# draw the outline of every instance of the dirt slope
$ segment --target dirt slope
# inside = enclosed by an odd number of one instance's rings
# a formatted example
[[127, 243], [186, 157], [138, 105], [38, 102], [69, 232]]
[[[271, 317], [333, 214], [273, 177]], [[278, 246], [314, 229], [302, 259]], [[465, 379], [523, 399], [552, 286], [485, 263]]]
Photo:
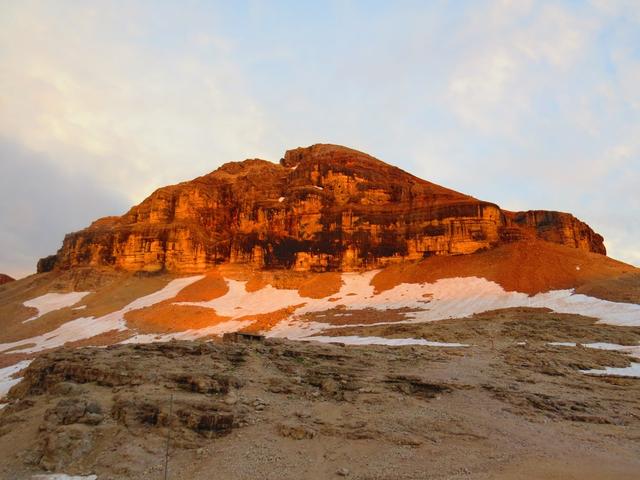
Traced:
[[574, 288], [600, 281], [610, 281], [623, 275], [635, 275], [626, 282], [622, 281], [611, 284], [609, 293], [603, 288], [592, 287], [589, 291], [596, 296], [601, 295], [604, 299], [613, 298], [616, 288], [629, 288], [631, 284], [637, 285], [638, 269], [632, 266], [601, 255], [595, 254], [540, 240], [529, 240], [503, 245], [490, 250], [470, 255], [446, 257], [433, 257], [417, 263], [405, 263], [388, 267], [376, 276], [372, 282], [378, 291], [388, 290], [401, 283], [414, 283], [433, 282], [442, 278], [465, 277], [475, 276], [493, 281], [501, 285], [506, 291], [517, 291], [532, 294], [554, 290]]

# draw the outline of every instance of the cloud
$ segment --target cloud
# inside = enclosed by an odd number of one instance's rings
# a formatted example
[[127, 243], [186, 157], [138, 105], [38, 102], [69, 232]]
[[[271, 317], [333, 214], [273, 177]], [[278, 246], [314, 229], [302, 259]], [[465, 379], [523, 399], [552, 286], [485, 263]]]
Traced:
[[98, 179], [79, 173], [61, 171], [55, 167], [55, 159], [24, 149], [4, 137], [0, 137], [0, 158], [2, 162], [2, 174], [0, 178], [0, 252], [0, 272], [19, 277], [35, 272], [37, 259], [55, 252], [61, 245], [64, 235], [70, 231], [80, 229], [95, 219], [97, 210], [105, 215], [123, 213], [128, 206], [124, 198]]
[[[163, 39], [154, 40], [153, 24], [170, 20], [126, 4], [97, 4], [17, 2], [5, 7], [0, 24], [0, 79], [0, 126], [2, 134], [38, 152], [55, 153], [56, 166], [68, 171], [81, 169], [89, 174], [99, 171], [102, 181], [115, 187], [132, 201], [139, 201], [157, 185], [200, 174], [224, 162], [263, 148], [267, 122], [259, 107], [252, 99], [242, 73], [237, 70], [230, 55], [231, 44], [211, 33], [192, 33], [174, 26], [179, 48]], [[191, 21], [178, 15], [174, 20]]]
[[[225, 2], [180, 5], [160, 2], [40, 2], [25, 0], [0, 5], [0, 134], [4, 143], [1, 160], [16, 178], [19, 167], [8, 155], [32, 158], [21, 169], [28, 177], [32, 168], [44, 171], [80, 199], [89, 195], [82, 183], [102, 192], [71, 222], [64, 213], [69, 203], [49, 216], [52, 233], [31, 246], [28, 230], [0, 217], [13, 230], [0, 238], [0, 252], [13, 247], [27, 269], [36, 257], [57, 249], [63, 233], [137, 202], [159, 186], [200, 176], [224, 162], [251, 157], [279, 159], [284, 149], [319, 142], [341, 143], [364, 150], [424, 178], [512, 209], [543, 208], [571, 211], [604, 235], [612, 256], [637, 263], [640, 208], [634, 185], [640, 184], [640, 34], [640, 9], [634, 0], [575, 2], [493, 0], [449, 2], [285, 2], [240, 4]], [[14, 210], [36, 208], [27, 191], [11, 190]]]

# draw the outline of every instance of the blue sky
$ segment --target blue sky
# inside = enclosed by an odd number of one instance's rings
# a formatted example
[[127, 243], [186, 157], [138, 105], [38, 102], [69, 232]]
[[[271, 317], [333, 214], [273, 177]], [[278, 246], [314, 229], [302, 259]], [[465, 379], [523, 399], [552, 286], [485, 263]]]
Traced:
[[258, 157], [277, 161], [286, 149], [321, 142], [338, 143], [363, 150], [423, 178], [496, 203], [507, 209], [549, 209], [570, 211], [604, 235], [611, 256], [640, 266], [640, 3], [634, 0], [544, 1], [513, 0], [404, 2], [345, 1], [325, 2], [170, 2], [166, 1], [88, 2], [62, 0], [54, 2], [4, 1], [0, 11], [0, 270], [20, 277], [33, 271], [37, 258], [56, 251], [65, 233], [84, 227], [96, 217], [121, 213], [160, 186], [196, 177], [228, 161]]

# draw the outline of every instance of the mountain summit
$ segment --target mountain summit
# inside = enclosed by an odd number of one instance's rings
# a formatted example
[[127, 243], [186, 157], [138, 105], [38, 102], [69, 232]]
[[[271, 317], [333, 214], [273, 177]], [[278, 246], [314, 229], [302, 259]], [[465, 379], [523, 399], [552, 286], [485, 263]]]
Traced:
[[523, 240], [539, 239], [606, 255], [602, 237], [571, 214], [551, 211], [508, 212], [491, 203], [430, 183], [364, 153], [338, 145], [319, 144], [287, 151], [278, 164], [258, 159], [227, 163], [211, 173], [187, 182], [161, 188], [121, 217], [108, 217], [97, 220], [86, 229], [67, 235], [58, 254], [39, 260], [38, 272], [82, 266], [113, 266], [127, 270], [188, 272], [207, 270], [220, 263], [244, 263], [259, 268], [283, 268], [301, 271], [347, 271], [375, 268], [404, 259], [411, 260], [434, 256], [468, 254]]

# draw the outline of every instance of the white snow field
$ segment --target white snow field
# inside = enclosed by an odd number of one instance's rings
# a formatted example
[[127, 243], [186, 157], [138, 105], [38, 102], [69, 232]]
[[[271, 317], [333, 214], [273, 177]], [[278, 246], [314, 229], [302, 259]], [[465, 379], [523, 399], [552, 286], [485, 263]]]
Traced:
[[376, 295], [370, 281], [379, 272], [372, 271], [364, 273], [346, 273], [342, 275], [343, 285], [337, 294], [321, 299], [313, 299], [300, 296], [297, 290], [278, 289], [268, 286], [255, 292], [246, 292], [244, 281], [226, 280], [230, 290], [223, 296], [207, 302], [181, 302], [181, 304], [213, 308], [218, 315], [234, 318], [271, 312], [284, 308], [302, 304], [289, 318], [271, 330], [270, 335], [297, 338], [315, 333], [325, 328], [329, 325], [316, 322], [301, 321], [300, 316], [306, 313], [326, 311], [342, 304], [347, 311], [370, 308], [380, 310], [407, 308], [417, 310], [407, 314], [407, 322], [421, 322], [464, 317], [490, 310], [513, 307], [546, 307], [560, 313], [574, 313], [598, 318], [601, 322], [616, 325], [640, 325], [640, 305], [611, 302], [583, 295], [574, 295], [572, 290], [558, 290], [530, 296], [523, 293], [505, 291], [500, 285], [482, 278], [472, 277], [443, 279], [431, 284], [402, 284]]
[[[530, 296], [524, 293], [507, 292], [499, 285], [483, 278], [473, 277], [443, 279], [433, 283], [401, 284], [387, 291], [375, 295], [371, 281], [378, 271], [371, 271], [363, 273], [342, 273], [342, 285], [339, 293], [320, 299], [301, 297], [296, 289], [277, 289], [269, 285], [261, 290], [246, 292], [246, 282], [227, 279], [228, 293], [211, 301], [191, 302], [177, 302], [178, 305], [192, 305], [212, 309], [212, 315], [225, 316], [231, 319], [203, 328], [162, 335], [137, 335], [127, 341], [128, 343], [162, 341], [173, 339], [193, 339], [235, 331], [250, 324], [248, 320], [239, 320], [243, 317], [273, 312], [285, 308], [293, 308], [293, 313], [265, 333], [269, 336], [301, 339], [317, 334], [330, 327], [341, 328], [318, 320], [318, 314], [313, 322], [303, 315], [310, 313], [319, 313], [331, 310], [334, 315], [349, 316], [349, 310], [375, 309], [379, 311], [405, 309], [405, 320], [393, 323], [416, 323], [463, 317], [491, 310], [513, 307], [546, 307], [557, 312], [579, 314], [598, 318], [600, 322], [617, 325], [640, 326], [640, 305], [611, 302], [583, 295], [574, 295], [572, 290], [558, 290]], [[158, 291], [134, 301], [119, 311], [99, 317], [81, 317], [45, 334], [11, 343], [0, 344], [0, 352], [23, 346], [19, 352], [32, 353], [59, 346], [67, 342], [84, 339], [113, 330], [127, 330], [124, 314], [174, 297], [180, 290], [201, 279], [203, 275], [175, 279]], [[339, 305], [341, 310], [338, 314], [335, 310]], [[353, 343], [365, 340], [352, 339]], [[382, 321], [376, 324], [392, 323]], [[359, 326], [351, 324], [343, 327]]]
[[182, 304], [213, 308], [217, 314], [234, 318], [271, 312], [284, 308], [300, 305], [290, 317], [277, 325], [267, 334], [271, 336], [301, 338], [317, 333], [329, 327], [329, 323], [311, 322], [301, 318], [305, 313], [320, 312], [342, 305], [345, 310], [359, 310], [368, 308], [383, 310], [406, 308], [416, 310], [406, 315], [407, 320], [399, 323], [415, 323], [468, 316], [490, 310], [513, 307], [546, 307], [560, 313], [572, 313], [595, 317], [602, 322], [617, 325], [640, 325], [640, 305], [611, 302], [583, 295], [574, 295], [572, 290], [558, 290], [530, 296], [516, 292], [507, 292], [497, 284], [482, 278], [472, 277], [443, 279], [431, 284], [401, 284], [392, 289], [376, 295], [370, 281], [377, 274], [377, 270], [364, 273], [346, 273], [342, 275], [343, 285], [338, 293], [327, 298], [313, 299], [300, 296], [297, 290], [276, 289], [270, 286], [254, 292], [246, 292], [245, 282], [228, 280], [229, 291], [223, 296], [207, 302], [182, 302]]
[[27, 367], [31, 362], [31, 360], [24, 360], [8, 367], [2, 368], [0, 370], [0, 401], [6, 395], [13, 385], [17, 384], [22, 378], [12, 378], [12, 375]]
[[50, 312], [75, 305], [91, 292], [70, 292], [68, 293], [48, 293], [30, 300], [24, 302], [23, 306], [36, 308], [39, 312], [34, 316], [22, 322], [25, 323], [35, 320], [44, 315]]
[[185, 287], [203, 278], [203, 275], [175, 279], [158, 291], [137, 299], [118, 311], [97, 318], [93, 317], [82, 317], [68, 322], [50, 332], [37, 336], [10, 343], [0, 344], [0, 352], [26, 345], [31, 345], [22, 349], [13, 350], [13, 352], [32, 353], [60, 346], [68, 342], [85, 339], [114, 330], [120, 331], [128, 330], [123, 316], [130, 311], [150, 306], [173, 297]]

